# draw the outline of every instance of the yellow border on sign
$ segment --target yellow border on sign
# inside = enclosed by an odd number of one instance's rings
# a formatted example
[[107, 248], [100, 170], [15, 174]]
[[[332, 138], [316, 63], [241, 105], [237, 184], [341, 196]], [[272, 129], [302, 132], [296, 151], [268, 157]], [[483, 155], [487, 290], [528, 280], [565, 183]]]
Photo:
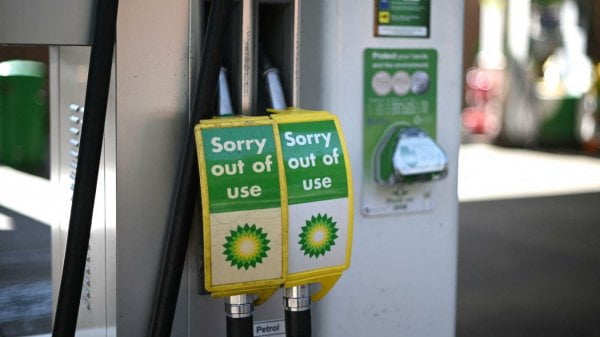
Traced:
[[285, 287], [290, 287], [302, 285], [310, 283], [320, 283], [321, 287], [316, 293], [312, 295], [312, 299], [316, 301], [324, 297], [335, 284], [344, 270], [348, 269], [350, 265], [353, 236], [354, 198], [350, 158], [348, 154], [347, 144], [338, 119], [336, 116], [326, 111], [312, 111], [292, 108], [287, 110], [268, 110], [273, 113], [271, 117], [275, 122], [276, 129], [279, 131], [278, 124], [284, 124], [302, 122], [315, 122], [332, 120], [336, 127], [342, 148], [346, 170], [348, 189], [348, 237], [346, 247], [346, 259], [343, 265], [302, 272], [288, 275], [285, 283]]
[[[222, 297], [243, 294], [258, 294], [259, 298], [256, 304], [260, 304], [267, 300], [286, 280], [288, 260], [287, 262], [288, 250], [287, 242], [288, 234], [288, 205], [287, 188], [284, 171], [284, 167], [278, 129], [273, 121], [267, 117], [232, 117], [218, 119], [204, 120], [197, 124], [194, 129], [200, 176], [200, 188], [202, 204], [203, 233], [204, 247], [204, 269], [206, 290], [210, 292], [213, 297]], [[201, 188], [208, 185], [206, 165], [202, 134], [203, 129], [255, 126], [263, 125], [272, 125], [273, 133], [276, 149], [276, 157], [279, 173], [282, 231], [282, 273], [281, 278], [213, 286], [212, 282], [210, 224], [210, 209], [208, 188]]]

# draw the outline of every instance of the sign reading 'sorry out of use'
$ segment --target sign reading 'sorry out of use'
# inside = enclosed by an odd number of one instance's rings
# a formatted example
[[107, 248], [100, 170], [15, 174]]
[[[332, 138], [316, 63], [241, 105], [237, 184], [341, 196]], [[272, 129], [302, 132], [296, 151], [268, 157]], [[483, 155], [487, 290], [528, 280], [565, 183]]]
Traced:
[[337, 128], [333, 120], [323, 120], [321, 121], [307, 122], [278, 123], [286, 178], [289, 208], [288, 263], [288, 271], [290, 275], [320, 269], [345, 265], [346, 259], [346, 246], [348, 235], [348, 181], [344, 154]]
[[271, 122], [264, 125], [206, 127], [201, 129], [203, 164], [201, 168], [205, 175], [208, 194], [208, 206], [210, 225], [210, 270], [212, 286], [224, 285], [283, 278], [281, 190], [279, 180], [279, 172], [274, 131]]

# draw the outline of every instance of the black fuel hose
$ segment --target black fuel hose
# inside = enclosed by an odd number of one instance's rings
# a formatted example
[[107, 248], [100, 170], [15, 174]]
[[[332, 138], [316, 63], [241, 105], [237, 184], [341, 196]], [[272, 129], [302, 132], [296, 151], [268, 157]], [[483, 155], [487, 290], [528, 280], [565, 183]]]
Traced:
[[184, 149], [179, 166], [176, 184], [168, 222], [167, 234], [152, 313], [149, 328], [148, 337], [161, 337], [170, 336], [175, 312], [194, 211], [198, 197], [199, 180], [193, 126], [201, 119], [211, 119], [213, 104], [216, 96], [219, 72], [221, 66], [225, 27], [229, 21], [232, 4], [232, 0], [213, 0], [211, 6], [201, 51], [199, 74], [190, 124], [187, 128]]
[[311, 337], [311, 311], [312, 310], [308, 309], [303, 311], [291, 311], [285, 310], [286, 337]]
[[249, 317], [242, 318], [238, 318], [226, 317], [226, 337], [253, 337], [253, 317], [251, 316]]
[[115, 39], [118, 0], [96, 0], [93, 36], [85, 100], [85, 104], [77, 168], [73, 193], [66, 249], [54, 323], [52, 337], [70, 337], [75, 335], [86, 262], [97, 183], [103, 138]]

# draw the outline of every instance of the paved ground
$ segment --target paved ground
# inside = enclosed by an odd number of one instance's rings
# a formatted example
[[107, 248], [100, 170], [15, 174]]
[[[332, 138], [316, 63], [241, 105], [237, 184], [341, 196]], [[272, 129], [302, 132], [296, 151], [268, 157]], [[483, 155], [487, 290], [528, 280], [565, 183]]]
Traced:
[[562, 196], [464, 203], [460, 207], [459, 277], [458, 290], [457, 337], [519, 337], [523, 336], [564, 337], [585, 337], [600, 336], [600, 193]]
[[484, 144], [471, 144], [461, 146], [459, 177], [460, 216], [457, 329], [457, 337], [518, 337], [522, 336], [569, 337], [600, 336], [600, 192], [600, 184], [600, 158], [582, 155], [574, 151], [555, 153], [496, 147]]
[[0, 337], [31, 335], [50, 331], [51, 325], [51, 296], [50, 235], [50, 227], [46, 225], [16, 213], [0, 207]]
[[581, 193], [590, 192], [600, 192], [600, 158], [581, 154], [573, 150], [566, 152], [552, 152], [498, 147], [485, 144], [470, 144], [461, 146], [459, 164], [459, 175], [458, 194], [461, 201], [491, 200]]

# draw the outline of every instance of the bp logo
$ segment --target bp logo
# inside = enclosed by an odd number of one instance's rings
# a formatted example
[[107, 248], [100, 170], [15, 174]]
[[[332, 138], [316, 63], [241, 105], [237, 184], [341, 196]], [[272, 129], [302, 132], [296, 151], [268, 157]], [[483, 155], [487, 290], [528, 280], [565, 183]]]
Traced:
[[239, 269], [243, 268], [247, 270], [251, 267], [255, 268], [257, 264], [261, 264], [267, 256], [267, 251], [271, 250], [268, 245], [270, 241], [267, 238], [267, 233], [263, 233], [262, 228], [246, 224], [243, 226], [238, 226], [236, 230], [231, 230], [230, 235], [226, 237], [226, 243], [222, 246], [226, 249], [222, 252], [226, 257], [226, 261], [230, 261], [231, 266], [235, 266]]
[[320, 213], [316, 216], [312, 216], [310, 220], [306, 220], [306, 225], [302, 227], [302, 231], [300, 235], [300, 239], [299, 243], [304, 254], [312, 258], [313, 257], [317, 258], [321, 255], [324, 255], [331, 250], [331, 247], [335, 245], [335, 241], [338, 237], [336, 234], [338, 230], [335, 226], [336, 224], [331, 217], [326, 214], [321, 215]]

